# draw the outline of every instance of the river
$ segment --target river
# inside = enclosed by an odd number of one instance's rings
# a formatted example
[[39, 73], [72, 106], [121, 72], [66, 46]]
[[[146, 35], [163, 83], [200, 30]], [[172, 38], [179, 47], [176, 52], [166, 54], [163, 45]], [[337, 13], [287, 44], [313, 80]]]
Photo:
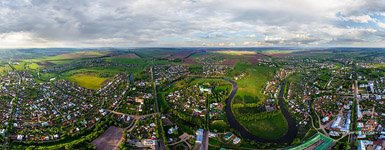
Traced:
[[251, 140], [253, 140], [259, 142], [266, 142], [282, 144], [283, 143], [291, 143], [297, 135], [298, 131], [298, 128], [296, 122], [287, 109], [283, 96], [284, 94], [284, 88], [286, 83], [281, 83], [281, 89], [278, 98], [279, 102], [278, 102], [282, 112], [288, 124], [288, 131], [281, 137], [277, 139], [267, 139], [256, 136], [251, 133], [237, 121], [234, 115], [231, 107], [231, 103], [235, 96], [238, 89], [238, 86], [235, 81], [234, 81], [230, 79], [224, 79], [231, 83], [233, 88], [231, 93], [230, 96], [226, 99], [225, 104], [226, 102], [225, 110], [227, 119], [231, 127], [238, 131], [240, 135], [244, 138]]

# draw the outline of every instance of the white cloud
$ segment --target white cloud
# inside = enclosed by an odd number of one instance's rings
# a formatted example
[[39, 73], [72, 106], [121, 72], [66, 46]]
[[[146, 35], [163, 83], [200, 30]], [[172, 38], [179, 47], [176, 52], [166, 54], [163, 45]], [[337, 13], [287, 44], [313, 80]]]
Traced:
[[379, 27], [384, 28], [385, 28], [385, 23], [381, 22], [378, 21], [377, 24]]
[[25, 32], [11, 32], [7, 33], [4, 33], [0, 34], [0, 46], [4, 48], [11, 48], [15, 47], [15, 44], [18, 47], [26, 48], [31, 47], [46, 47], [59, 46], [62, 44], [61, 43], [50, 41], [42, 38], [36, 37], [33, 33]]
[[[97, 0], [91, 1], [83, 0], [73, 1], [67, 0], [59, 1], [37, 0], [26, 1], [2, 0], [0, 4], [0, 35], [6, 37], [1, 43], [0, 47], [49, 46], [67, 46], [71, 47], [78, 46], [199, 46], [203, 45], [210, 46], [256, 45], [291, 46], [314, 44], [329, 46], [331, 42], [336, 44], [340, 39], [346, 46], [351, 41], [359, 42], [370, 45], [375, 41], [379, 41], [385, 37], [384, 25], [375, 15], [383, 16], [385, 12], [385, 4], [380, 0], [324, 0], [320, 1], [312, 0], [241, 0], [237, 1], [219, 0], [164, 0], [160, 1], [148, 0]], [[355, 26], [355, 23], [366, 24], [363, 26]], [[347, 40], [352, 38], [362, 40]], [[369, 24], [374, 23], [378, 26], [373, 26]]]
[[372, 18], [368, 15], [362, 15], [360, 16], [351, 16], [344, 18], [347, 20], [359, 23], [366, 23], [373, 22], [376, 20]]
[[244, 41], [242, 45], [245, 46], [269, 46], [270, 44], [262, 42], [256, 41], [258, 42], [253, 42], [245, 41], [245, 43]]

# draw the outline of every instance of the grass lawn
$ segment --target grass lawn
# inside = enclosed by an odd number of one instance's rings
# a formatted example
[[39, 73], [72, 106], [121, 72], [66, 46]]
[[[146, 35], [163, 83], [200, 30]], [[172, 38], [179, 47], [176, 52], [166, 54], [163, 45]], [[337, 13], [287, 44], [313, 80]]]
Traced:
[[31, 63], [28, 65], [30, 69], [35, 70], [39, 69], [41, 67], [36, 63]]
[[15, 69], [20, 71], [21, 70], [25, 70], [25, 68], [26, 62], [19, 62], [18, 64], [14, 64], [13, 66]]
[[272, 78], [277, 68], [274, 68], [264, 65], [257, 66], [244, 63], [238, 63], [235, 68], [231, 75], [246, 73], [246, 76], [241, 79], [236, 81], [238, 85], [238, 90], [236, 96], [234, 100], [239, 99], [237, 103], [241, 103], [253, 106], [248, 108], [243, 107], [239, 108], [234, 107], [235, 101], [232, 105], [234, 114], [238, 121], [249, 131], [253, 134], [259, 137], [269, 139], [276, 139], [280, 137], [286, 133], [288, 128], [287, 122], [282, 113], [280, 112], [274, 112], [277, 114], [270, 117], [264, 118], [265, 117], [259, 118], [255, 116], [262, 116], [265, 114], [259, 114], [261, 113], [258, 109], [258, 107], [268, 96], [263, 94], [263, 89], [266, 84], [266, 82]]
[[108, 78], [103, 78], [96, 75], [97, 74], [85, 73], [80, 73], [78, 74], [74, 74], [74, 75], [69, 77], [68, 79], [69, 81], [77, 83], [80, 86], [90, 89], [95, 89], [93, 90], [99, 89], [102, 85], [107, 79]]
[[90, 89], [97, 89], [101, 87], [103, 82], [119, 73], [123, 72], [127, 71], [126, 70], [120, 67], [111, 67], [107, 68], [103, 67], [93, 67], [91, 68], [84, 68], [72, 70], [65, 72], [61, 73], [59, 77], [60, 79], [64, 79], [69, 81], [74, 82], [83, 87]]
[[[247, 75], [243, 78], [239, 80], [236, 81], [238, 85], [238, 90], [236, 96], [238, 96], [244, 99], [244, 98], [248, 97], [252, 97], [255, 99], [254, 103], [260, 103], [264, 101], [267, 97], [268, 96], [263, 94], [263, 89], [269, 79], [273, 77], [274, 73], [277, 69], [266, 66], [255, 66], [255, 67], [248, 64], [244, 64], [238, 63], [235, 68], [234, 72], [238, 72], [238, 74], [243, 73], [241, 72], [246, 72]], [[246, 101], [250, 102], [249, 100]]]
[[247, 121], [239, 120], [244, 127], [249, 131], [255, 135], [259, 137], [265, 138], [268, 139], [276, 139], [282, 136], [286, 133], [288, 129], [288, 125], [287, 122], [282, 113], [280, 113], [277, 115], [267, 119], [257, 120]]
[[224, 132], [229, 131], [231, 127], [230, 127], [228, 123], [223, 120], [216, 120], [211, 123], [209, 128], [211, 128], [209, 129], [215, 132]]

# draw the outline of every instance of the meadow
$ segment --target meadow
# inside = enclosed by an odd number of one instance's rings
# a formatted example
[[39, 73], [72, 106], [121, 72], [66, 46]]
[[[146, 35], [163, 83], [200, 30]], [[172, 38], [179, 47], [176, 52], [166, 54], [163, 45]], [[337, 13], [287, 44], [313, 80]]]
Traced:
[[44, 60], [61, 60], [74, 59], [91, 58], [99, 57], [107, 55], [110, 52], [106, 51], [105, 52], [99, 51], [81, 51], [83, 52], [78, 52], [62, 54], [53, 56], [50, 56], [42, 58]]
[[[235, 98], [232, 105], [234, 114], [238, 121], [249, 131], [253, 134], [259, 137], [269, 139], [275, 139], [280, 137], [287, 132], [288, 126], [286, 121], [283, 115], [280, 111], [276, 112], [271, 112], [267, 113], [258, 111], [260, 106], [266, 99], [268, 95], [263, 95], [263, 89], [266, 84], [266, 82], [272, 78], [277, 68], [264, 65], [257, 66], [245, 63], [238, 63], [235, 68], [231, 74], [237, 74], [244, 73], [247, 75], [241, 79], [236, 81], [238, 85], [238, 90]], [[244, 107], [235, 107], [235, 104], [240, 104]], [[252, 106], [250, 107], [245, 107], [245, 105]]]
[[[27, 65], [30, 67], [27, 69], [37, 70], [41, 68], [42, 68], [54, 65], [60, 65], [72, 63], [76, 61], [78, 61], [82, 59], [93, 58], [105, 56], [111, 52], [105, 51], [106, 52], [98, 51], [81, 51], [79, 52], [75, 52], [67, 53], [51, 56], [43, 56], [38, 58], [30, 59], [25, 59], [18, 63], [21, 65]], [[16, 64], [15, 67], [19, 67]]]
[[131, 73], [136, 77], [141, 78], [142, 74], [144, 70], [149, 68], [152, 64], [169, 64], [171, 63], [166, 60], [161, 60], [145, 58], [131, 58], [113, 57], [107, 57], [109, 58], [104, 58], [106, 61], [120, 64], [129, 65], [138, 65], [135, 67], [129, 67], [124, 69], [127, 73]]
[[254, 97], [256, 100], [252, 103], [257, 103], [259, 104], [263, 102], [267, 97], [268, 96], [263, 94], [263, 89], [269, 79], [272, 78], [277, 68], [273, 68], [268, 66], [263, 65], [259, 66], [256, 66], [244, 63], [238, 63], [235, 68], [232, 74], [237, 74], [246, 73], [245, 77], [235, 82], [238, 84], [238, 90], [236, 96], [241, 98], [244, 99], [247, 97]]
[[69, 77], [68, 80], [69, 81], [77, 83], [78, 85], [88, 89], [91, 89], [96, 90], [102, 87], [103, 83], [109, 78], [104, 78], [100, 77], [95, 74], [89, 73], [78, 73], [80, 74], [76, 74]]
[[242, 116], [237, 118], [248, 131], [259, 137], [267, 139], [276, 139], [282, 136], [286, 133], [288, 129], [288, 125], [286, 120], [281, 112], [269, 112], [271, 113], [275, 113], [268, 117], [263, 119], [249, 120], [242, 120]]
[[37, 70], [41, 67], [36, 63], [31, 63], [29, 64], [28, 65], [29, 69], [36, 70]]

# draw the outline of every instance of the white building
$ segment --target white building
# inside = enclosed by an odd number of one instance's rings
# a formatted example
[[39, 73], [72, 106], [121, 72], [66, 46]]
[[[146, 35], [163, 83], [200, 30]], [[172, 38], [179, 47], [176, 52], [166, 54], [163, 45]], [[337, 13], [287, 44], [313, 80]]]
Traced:
[[0, 135], [4, 136], [5, 134], [5, 129], [0, 129]]
[[200, 90], [202, 93], [207, 92], [209, 94], [213, 93], [212, 92], [212, 89], [210, 88], [204, 88], [203, 86], [199, 86]]
[[233, 144], [237, 144], [240, 143], [241, 139], [237, 137], [233, 139]]
[[340, 126], [339, 126], [342, 118], [340, 117], [342, 116], [337, 116], [336, 120], [332, 123], [331, 128], [337, 129], [335, 128], [340, 128]]

